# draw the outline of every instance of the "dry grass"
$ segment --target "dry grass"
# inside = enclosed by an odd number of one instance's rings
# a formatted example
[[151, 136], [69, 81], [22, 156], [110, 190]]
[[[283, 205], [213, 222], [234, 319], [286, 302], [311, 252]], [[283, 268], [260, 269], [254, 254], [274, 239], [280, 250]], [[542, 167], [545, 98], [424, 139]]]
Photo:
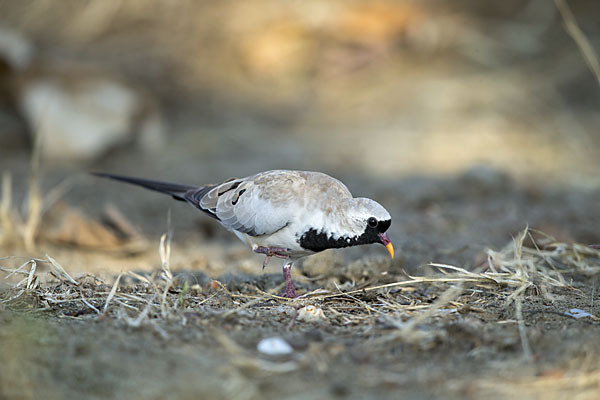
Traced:
[[134, 254], [147, 249], [148, 242], [121, 212], [113, 205], [106, 205], [102, 221], [98, 221], [61, 202], [70, 189], [85, 175], [74, 175], [66, 178], [44, 193], [40, 189], [42, 177], [42, 163], [40, 159], [41, 139], [36, 139], [36, 144], [31, 158], [27, 197], [19, 212], [19, 208], [13, 201], [13, 182], [11, 173], [5, 170], [2, 176], [0, 207], [0, 244], [12, 249], [23, 247], [29, 254], [37, 250], [37, 240], [43, 240], [105, 250]]
[[43, 139], [41, 135], [36, 135], [34, 146], [31, 158], [31, 167], [30, 171], [29, 184], [27, 208], [27, 217], [22, 230], [24, 245], [29, 252], [35, 250], [35, 241], [41, 221], [43, 208], [43, 199], [39, 188], [41, 169], [41, 151]]
[[3, 172], [2, 185], [2, 198], [0, 206], [0, 219], [2, 231], [0, 243], [14, 241], [18, 233], [21, 238], [26, 249], [30, 252], [35, 249], [35, 243], [42, 217], [44, 206], [44, 200], [39, 188], [40, 183], [41, 165], [41, 148], [42, 142], [39, 136], [35, 141], [30, 163], [30, 172], [28, 188], [28, 196], [23, 220], [13, 208], [12, 197], [13, 195], [11, 174], [7, 171]]
[[[75, 279], [55, 260], [48, 255], [43, 259], [31, 259], [16, 268], [0, 267], [7, 277], [22, 276], [21, 280], [13, 284], [3, 302], [12, 302], [26, 294], [36, 297], [40, 310], [52, 309], [52, 305], [69, 303], [92, 309], [101, 316], [114, 312], [118, 319], [133, 313], [133, 318], [142, 318], [150, 312], [158, 312], [162, 319], [181, 318], [182, 305], [190, 308], [209, 302], [219, 302], [218, 295], [229, 297], [240, 305], [228, 311], [229, 315], [259, 304], [276, 303], [298, 307], [310, 304], [324, 308], [326, 315], [347, 324], [363, 324], [381, 316], [403, 331], [403, 337], [417, 325], [447, 309], [454, 309], [466, 306], [464, 293], [477, 290], [502, 298], [507, 306], [516, 303], [517, 310], [524, 294], [539, 295], [552, 300], [556, 289], [578, 291], [572, 279], [577, 276], [590, 277], [600, 274], [600, 250], [581, 245], [555, 242], [548, 236], [534, 242], [531, 230], [526, 229], [501, 251], [487, 250], [487, 262], [476, 271], [469, 271], [461, 267], [434, 263], [430, 264], [441, 272], [430, 276], [412, 276], [405, 280], [346, 291], [331, 292], [321, 289], [309, 292], [293, 300], [275, 295], [280, 287], [273, 288], [269, 294], [255, 287], [240, 293], [231, 292], [221, 282], [213, 281], [206, 289], [194, 284], [190, 287], [189, 281], [180, 282], [170, 269], [170, 233], [161, 237], [159, 248], [162, 268], [160, 272], [147, 276], [132, 272], [120, 273], [108, 291], [106, 284], [97, 278], [87, 275]], [[442, 289], [435, 302], [427, 304], [411, 301], [410, 293], [425, 285]], [[37, 266], [42, 263], [49, 266], [50, 270], [46, 276], [40, 276]], [[122, 276], [133, 278], [138, 283], [119, 286]], [[527, 247], [524, 243], [527, 238], [531, 240], [533, 247]], [[348, 300], [356, 306], [348, 306]]]
[[8, 241], [15, 236], [15, 217], [13, 213], [12, 200], [12, 178], [11, 174], [5, 171], [2, 176], [2, 194], [0, 206], [0, 221], [2, 230], [2, 234], [0, 236], [0, 244]]
[[[397, 343], [408, 344], [424, 351], [433, 347], [446, 335], [443, 325], [465, 313], [480, 313], [491, 303], [500, 300], [508, 307], [515, 307], [513, 322], [517, 326], [525, 364], [535, 364], [535, 350], [529, 342], [524, 316], [523, 304], [533, 296], [551, 299], [558, 295], [578, 292], [578, 281], [598, 275], [600, 271], [600, 250], [577, 244], [559, 243], [546, 236], [534, 240], [536, 233], [526, 229], [499, 251], [487, 249], [487, 262], [474, 271], [445, 264], [431, 264], [441, 272], [428, 276], [412, 276], [404, 280], [345, 291], [315, 290], [292, 300], [277, 296], [280, 286], [265, 292], [250, 284], [235, 291], [215, 280], [205, 287], [182, 280], [170, 268], [170, 234], [162, 235], [159, 246], [161, 269], [149, 276], [127, 271], [119, 274], [110, 286], [92, 275], [72, 276], [52, 257], [28, 260], [16, 268], [0, 267], [6, 278], [19, 277], [18, 281], [2, 292], [1, 304], [30, 313], [42, 313], [65, 318], [110, 319], [123, 328], [149, 330], [164, 340], [170, 340], [173, 330], [185, 327], [189, 319], [199, 315], [208, 318], [211, 310], [218, 312], [223, 321], [245, 319], [250, 314], [263, 313], [269, 318], [280, 312], [288, 322], [287, 329], [294, 329], [298, 309], [307, 305], [322, 309], [326, 317], [325, 324], [336, 329], [349, 329], [375, 349], [385, 349]], [[456, 384], [459, 391], [467, 389], [482, 395], [493, 393], [505, 396], [523, 393], [532, 398], [547, 390], [555, 399], [566, 393], [580, 392], [582, 399], [592, 398], [589, 394], [600, 389], [600, 381], [597, 368], [582, 368], [552, 379], [543, 376], [520, 380], [496, 380], [480, 379]], [[221, 327], [208, 325], [209, 332], [230, 361], [231, 372], [245, 382], [244, 374], [266, 377], [291, 372], [314, 364], [327, 371], [327, 358], [316, 349], [297, 354], [293, 359], [281, 362], [262, 358], [243, 346]], [[40, 264], [50, 267], [45, 276], [40, 272]]]

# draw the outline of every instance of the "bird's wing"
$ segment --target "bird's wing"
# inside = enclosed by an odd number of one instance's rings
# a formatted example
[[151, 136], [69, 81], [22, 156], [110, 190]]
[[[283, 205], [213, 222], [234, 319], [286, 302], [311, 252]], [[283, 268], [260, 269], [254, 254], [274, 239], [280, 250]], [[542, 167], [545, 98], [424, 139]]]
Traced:
[[293, 171], [269, 171], [246, 178], [229, 180], [219, 185], [209, 186], [188, 192], [185, 196], [186, 200], [219, 220], [227, 229], [234, 230], [253, 236], [268, 235], [274, 233], [288, 225], [304, 204], [304, 195], [306, 179], [301, 173]]

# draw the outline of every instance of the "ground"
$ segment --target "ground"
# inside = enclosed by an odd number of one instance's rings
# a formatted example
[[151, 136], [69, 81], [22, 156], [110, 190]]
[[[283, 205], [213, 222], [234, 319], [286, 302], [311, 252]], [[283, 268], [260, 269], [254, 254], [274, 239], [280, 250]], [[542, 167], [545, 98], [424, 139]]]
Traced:
[[[117, 247], [108, 251], [43, 240], [38, 244], [36, 270], [30, 275], [31, 263], [24, 265], [18, 278], [2, 289], [2, 388], [5, 398], [331, 398], [509, 398], [517, 394], [523, 398], [595, 398], [600, 386], [600, 343], [597, 338], [600, 310], [596, 288], [600, 252], [586, 245], [597, 243], [597, 191], [565, 192], [555, 188], [525, 187], [498, 171], [477, 167], [453, 179], [424, 178], [401, 181], [392, 186], [372, 185], [374, 192], [366, 194], [382, 200], [395, 217], [390, 237], [395, 238], [398, 257], [391, 261], [382, 246], [330, 251], [309, 258], [294, 270], [299, 294], [311, 293], [292, 301], [277, 296], [282, 290], [279, 260], [260, 271], [261, 260], [198, 214], [194, 224], [177, 226], [178, 217], [197, 214], [182, 203], [171, 203], [173, 238], [167, 255], [164, 241], [162, 268], [158, 235], [148, 235], [145, 249], [133, 251]], [[290, 354], [270, 355], [257, 351], [257, 343], [268, 337], [281, 337], [294, 349]], [[128, 194], [151, 205], [138, 204], [138, 213], [151, 213], [161, 197], [127, 186]], [[296, 318], [297, 311], [308, 304], [322, 309], [325, 319], [311, 323]], [[141, 230], [155, 222], [167, 229], [166, 215], [138, 220]], [[2, 259], [2, 267], [15, 269], [30, 259], [26, 257]], [[26, 252], [18, 243], [5, 246], [4, 255]], [[579, 319], [566, 313], [575, 308], [590, 314]], [[553, 241], [532, 228], [539, 227], [557, 236]], [[49, 262], [50, 255], [71, 278]], [[446, 264], [440, 267], [427, 266], [429, 262]], [[410, 196], [400, 196], [410, 188]]]

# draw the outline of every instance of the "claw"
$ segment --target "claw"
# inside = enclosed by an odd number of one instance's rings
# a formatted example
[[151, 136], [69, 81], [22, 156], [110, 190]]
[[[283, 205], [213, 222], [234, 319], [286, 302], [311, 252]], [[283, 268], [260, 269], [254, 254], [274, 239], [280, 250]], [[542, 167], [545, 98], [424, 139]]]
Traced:
[[289, 257], [288, 255], [283, 253], [290, 251], [288, 248], [271, 248], [258, 246], [254, 248], [253, 247], [253, 251], [260, 254], [265, 254], [266, 258], [263, 264], [263, 269], [267, 265], [271, 257], [276, 257], [284, 259], [288, 259]]
[[263, 263], [262, 267], [263, 271], [268, 264], [272, 256], [273, 255], [267, 254]]

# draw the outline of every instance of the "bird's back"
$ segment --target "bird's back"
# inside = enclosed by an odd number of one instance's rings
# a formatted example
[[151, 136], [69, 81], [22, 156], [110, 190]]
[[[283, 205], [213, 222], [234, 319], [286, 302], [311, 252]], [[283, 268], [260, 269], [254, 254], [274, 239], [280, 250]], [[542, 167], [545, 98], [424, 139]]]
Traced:
[[269, 199], [273, 204], [295, 202], [303, 202], [302, 206], [312, 208], [322, 206], [326, 208], [326, 204], [336, 200], [344, 200], [352, 197], [351, 193], [343, 183], [336, 179], [324, 173], [309, 171], [273, 170], [257, 174], [249, 178], [260, 192], [260, 197], [264, 199]]

